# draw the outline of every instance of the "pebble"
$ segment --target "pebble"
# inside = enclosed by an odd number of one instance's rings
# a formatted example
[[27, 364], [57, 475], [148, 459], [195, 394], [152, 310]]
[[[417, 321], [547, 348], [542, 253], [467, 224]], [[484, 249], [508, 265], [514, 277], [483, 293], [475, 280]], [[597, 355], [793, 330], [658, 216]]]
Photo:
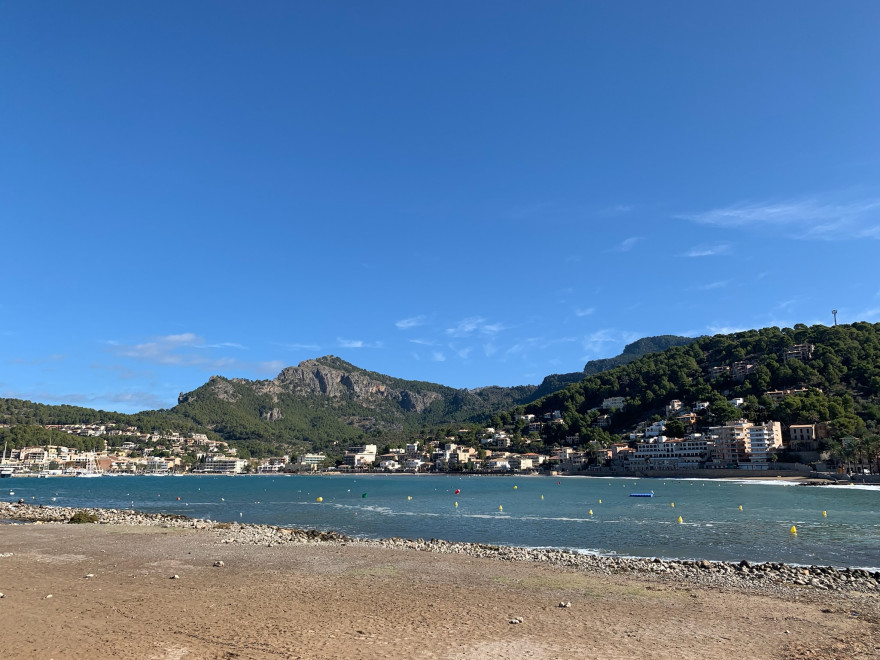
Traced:
[[225, 565], [223, 561], [216, 561], [213, 563], [213, 567], [222, 567]]
[[175, 574], [170, 577], [170, 579], [174, 580], [179, 579], [179, 575]]
[[372, 539], [351, 537], [337, 532], [288, 528], [266, 525], [243, 524], [238, 522], [215, 522], [178, 515], [141, 513], [130, 510], [104, 509], [81, 509], [0, 502], [0, 519], [65, 524], [75, 512], [82, 510], [97, 515], [100, 524], [149, 526], [210, 530], [218, 536], [218, 543], [268, 546], [308, 544], [342, 546], [348, 545], [449, 554], [459, 554], [477, 558], [490, 558], [506, 561], [523, 561], [563, 567], [606, 575], [628, 574], [683, 581], [700, 586], [757, 590], [791, 597], [809, 591], [817, 593], [829, 591], [880, 595], [880, 572], [862, 569], [813, 566], [794, 566], [776, 562], [752, 563], [747, 561], [733, 562], [698, 560], [673, 561], [656, 558], [627, 558], [586, 555], [564, 550], [519, 548], [486, 544], [403, 538]]
[[512, 619], [508, 622], [511, 624], [522, 624], [523, 622], [523, 618], [521, 617], [517, 617]]

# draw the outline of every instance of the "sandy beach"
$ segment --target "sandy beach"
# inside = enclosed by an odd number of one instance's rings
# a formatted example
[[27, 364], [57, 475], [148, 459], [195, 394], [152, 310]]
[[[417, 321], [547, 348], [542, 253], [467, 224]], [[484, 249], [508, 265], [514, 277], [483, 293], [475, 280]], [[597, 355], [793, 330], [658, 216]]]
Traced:
[[255, 544], [230, 542], [226, 530], [150, 526], [43, 523], [0, 526], [0, 611], [6, 624], [0, 637], [0, 658], [392, 658], [505, 659], [526, 658], [876, 658], [880, 652], [880, 609], [877, 594], [803, 588], [782, 596], [772, 590], [706, 587], [672, 574], [604, 574], [525, 561], [513, 561], [346, 543]]

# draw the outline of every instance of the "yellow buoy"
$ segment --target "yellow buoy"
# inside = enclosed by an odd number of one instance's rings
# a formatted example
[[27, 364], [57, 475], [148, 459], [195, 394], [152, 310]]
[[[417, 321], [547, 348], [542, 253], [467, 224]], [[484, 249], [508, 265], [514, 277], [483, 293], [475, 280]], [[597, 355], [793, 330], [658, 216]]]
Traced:
[[519, 487], [515, 485], [513, 488], [515, 490]]
[[410, 501], [412, 500], [412, 496], [408, 496], [407, 498], [409, 502]]
[[600, 498], [598, 501], [599, 504], [602, 504], [602, 500]]
[[457, 508], [459, 505], [457, 501], [456, 503], [455, 501], [454, 506]]
[[794, 535], [797, 535], [797, 531], [796, 526], [793, 525], [790, 530], [790, 533]]
[[318, 502], [323, 502], [323, 498], [321, 497], [319, 497], [315, 500]]
[[741, 512], [743, 509], [742, 504], [741, 506], [740, 504], [738, 508]]
[[671, 508], [674, 508], [675, 506], [674, 502], [671, 502], [670, 504]]
[[503, 506], [499, 505], [498, 509], [499, 511], [503, 511]]
[[541, 500], [545, 499], [544, 498], [543, 494], [542, 496], [541, 494]]
[[589, 515], [591, 515], [592, 517], [593, 513], [592, 509], [591, 508], [589, 511]]
[[679, 516], [677, 522], [679, 523], [683, 523], [683, 520], [681, 516]]
[[824, 511], [822, 513], [823, 517], [827, 517], [827, 511], [822, 510]]

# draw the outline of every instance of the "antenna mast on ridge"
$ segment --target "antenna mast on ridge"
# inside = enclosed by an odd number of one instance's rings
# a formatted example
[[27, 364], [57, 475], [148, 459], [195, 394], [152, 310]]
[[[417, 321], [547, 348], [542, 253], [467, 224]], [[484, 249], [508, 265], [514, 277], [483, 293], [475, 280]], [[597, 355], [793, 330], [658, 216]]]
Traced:
[[832, 313], [834, 317], [834, 326], [837, 326], [837, 316], [838, 310], [834, 309], [833, 308]]

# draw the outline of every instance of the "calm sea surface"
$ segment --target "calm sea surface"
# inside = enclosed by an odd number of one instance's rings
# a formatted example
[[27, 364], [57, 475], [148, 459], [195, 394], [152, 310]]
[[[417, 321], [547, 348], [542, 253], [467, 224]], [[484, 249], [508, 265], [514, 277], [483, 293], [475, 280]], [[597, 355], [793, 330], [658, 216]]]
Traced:
[[[662, 480], [655, 479], [382, 475], [347, 476], [225, 476], [61, 478], [13, 478], [0, 481], [0, 496], [7, 500], [61, 506], [115, 508], [180, 514], [219, 521], [235, 521], [337, 531], [354, 536], [428, 538], [522, 546], [565, 548], [600, 554], [688, 559], [771, 561], [879, 569], [880, 565], [880, 488], [855, 486], [809, 487], [770, 481]], [[629, 497], [631, 493], [654, 492], [654, 498]]]

